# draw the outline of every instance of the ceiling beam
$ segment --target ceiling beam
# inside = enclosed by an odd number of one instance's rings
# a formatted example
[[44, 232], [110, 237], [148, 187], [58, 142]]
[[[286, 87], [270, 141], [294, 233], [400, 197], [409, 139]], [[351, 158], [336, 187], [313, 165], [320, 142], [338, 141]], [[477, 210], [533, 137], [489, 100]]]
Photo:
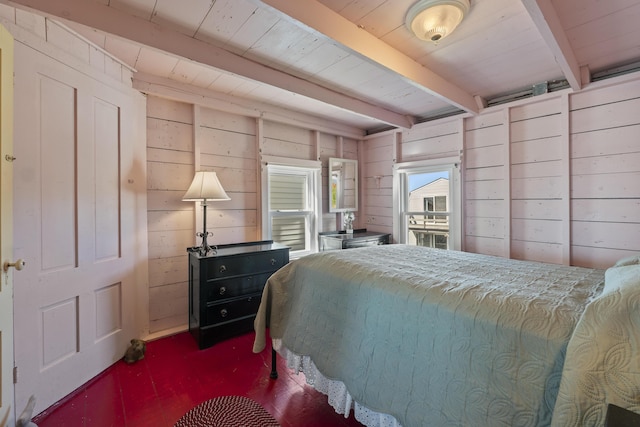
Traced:
[[301, 24], [316, 31], [348, 48], [354, 52], [398, 74], [415, 86], [459, 108], [472, 113], [478, 113], [478, 108], [473, 96], [411, 58], [407, 56], [345, 18], [331, 9], [315, 0], [262, 0], [262, 2], [280, 11], [290, 18], [294, 23]]
[[574, 91], [578, 91], [582, 88], [581, 71], [573, 50], [557, 15], [557, 13], [550, 0], [522, 0], [522, 2], [542, 37], [554, 56], [556, 61], [559, 65], [565, 77]]
[[410, 117], [363, 101], [242, 57], [218, 47], [132, 15], [121, 12], [114, 8], [91, 0], [0, 0], [0, 2], [32, 9], [46, 14], [82, 24], [137, 43], [209, 66], [321, 101], [363, 116], [375, 119], [393, 126], [404, 128], [411, 128], [413, 122]]

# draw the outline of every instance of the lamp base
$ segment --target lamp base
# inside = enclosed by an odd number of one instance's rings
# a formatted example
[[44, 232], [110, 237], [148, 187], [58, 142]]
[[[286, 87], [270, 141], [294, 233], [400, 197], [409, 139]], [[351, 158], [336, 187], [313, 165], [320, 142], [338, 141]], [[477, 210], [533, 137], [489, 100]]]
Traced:
[[214, 233], [210, 232], [196, 232], [196, 236], [202, 238], [202, 242], [200, 246], [196, 248], [201, 256], [215, 255], [217, 252], [217, 246], [210, 246], [207, 241], [207, 237], [212, 237]]

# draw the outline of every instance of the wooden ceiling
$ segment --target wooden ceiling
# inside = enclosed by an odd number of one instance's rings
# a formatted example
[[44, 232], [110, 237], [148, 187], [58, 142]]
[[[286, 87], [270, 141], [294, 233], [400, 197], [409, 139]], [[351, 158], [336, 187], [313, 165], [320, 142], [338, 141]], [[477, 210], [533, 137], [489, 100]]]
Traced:
[[28, 8], [59, 19], [113, 55], [137, 70], [136, 79], [172, 82], [189, 85], [262, 104], [269, 104], [311, 114], [339, 123], [367, 131], [393, 126], [407, 128], [429, 117], [458, 110], [477, 114], [488, 100], [549, 81], [566, 80], [573, 90], [579, 90], [588, 84], [591, 73], [640, 60], [640, 0], [471, 0], [471, 11], [453, 34], [436, 44], [415, 39], [403, 24], [406, 13], [415, 0], [17, 0], [10, 2], [0, 0], [13, 6]]

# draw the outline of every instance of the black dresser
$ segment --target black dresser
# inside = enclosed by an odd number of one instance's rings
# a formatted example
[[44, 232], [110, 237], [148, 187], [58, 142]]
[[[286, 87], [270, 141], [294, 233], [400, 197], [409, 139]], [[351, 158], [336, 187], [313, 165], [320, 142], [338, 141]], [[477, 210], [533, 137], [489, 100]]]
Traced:
[[325, 232], [319, 233], [319, 250], [323, 251], [354, 248], [368, 246], [381, 245], [390, 243], [390, 234], [375, 232], [369, 232], [365, 229], [357, 229], [352, 233], [346, 233], [343, 231]]
[[605, 423], [604, 427], [635, 427], [640, 426], [640, 414], [631, 411], [618, 406], [612, 404], [608, 404], [606, 416]]
[[189, 330], [196, 340], [201, 350], [227, 338], [253, 330], [253, 322], [260, 303], [262, 292], [267, 279], [277, 270], [289, 262], [289, 247], [270, 241], [260, 241], [226, 245], [219, 245], [215, 255], [201, 256], [195, 248], [189, 248]]

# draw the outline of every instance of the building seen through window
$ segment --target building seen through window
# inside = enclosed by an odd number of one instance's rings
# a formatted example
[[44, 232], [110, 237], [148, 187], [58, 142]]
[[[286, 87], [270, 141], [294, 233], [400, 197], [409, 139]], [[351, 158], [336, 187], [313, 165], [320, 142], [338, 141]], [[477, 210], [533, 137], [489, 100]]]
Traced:
[[442, 172], [413, 174], [409, 175], [408, 216], [407, 227], [408, 225], [407, 244], [445, 249], [449, 248], [450, 189], [448, 172]]

